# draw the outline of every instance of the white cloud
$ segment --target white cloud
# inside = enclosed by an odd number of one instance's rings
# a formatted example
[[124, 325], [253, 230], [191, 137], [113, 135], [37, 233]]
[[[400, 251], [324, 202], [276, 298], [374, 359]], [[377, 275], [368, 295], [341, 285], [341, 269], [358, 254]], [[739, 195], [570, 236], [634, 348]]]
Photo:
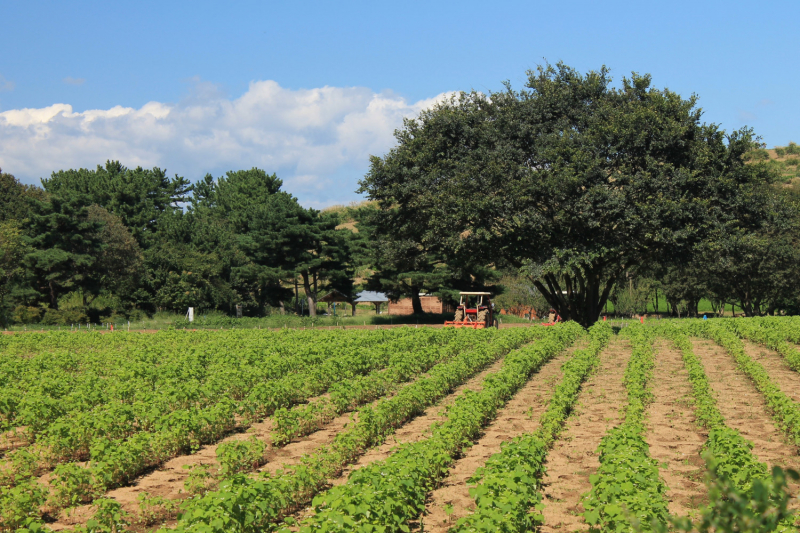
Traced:
[[15, 87], [15, 83], [12, 81], [8, 80], [1, 75], [0, 76], [0, 92], [8, 92], [13, 91]]
[[354, 189], [368, 167], [368, 156], [384, 154], [394, 143], [393, 131], [402, 125], [403, 117], [414, 116], [447, 95], [411, 103], [391, 93], [377, 93], [361, 87], [327, 87], [297, 90], [286, 89], [273, 81], [251, 82], [248, 91], [237, 99], [225, 98], [220, 91], [202, 85], [191, 97], [177, 104], [151, 102], [138, 109], [117, 106], [110, 109], [75, 112], [69, 104], [55, 104], [46, 108], [10, 110], [0, 113], [0, 168], [31, 184], [59, 169], [93, 167], [110, 159], [117, 159], [127, 166], [161, 167], [195, 181], [209, 171], [217, 177], [227, 170], [257, 167], [276, 173], [286, 182], [285, 189], [299, 197], [304, 204], [322, 206], [355, 199]]
[[79, 86], [84, 84], [86, 80], [83, 78], [79, 78], [67, 77], [62, 80], [65, 84]]

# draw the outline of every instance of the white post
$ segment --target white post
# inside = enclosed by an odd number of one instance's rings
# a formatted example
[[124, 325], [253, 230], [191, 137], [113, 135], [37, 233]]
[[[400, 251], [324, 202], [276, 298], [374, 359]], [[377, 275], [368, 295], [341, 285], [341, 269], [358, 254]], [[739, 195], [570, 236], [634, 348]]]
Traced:
[[193, 307], [189, 307], [188, 309], [187, 316], [189, 322], [193, 322], [194, 318], [194, 309]]

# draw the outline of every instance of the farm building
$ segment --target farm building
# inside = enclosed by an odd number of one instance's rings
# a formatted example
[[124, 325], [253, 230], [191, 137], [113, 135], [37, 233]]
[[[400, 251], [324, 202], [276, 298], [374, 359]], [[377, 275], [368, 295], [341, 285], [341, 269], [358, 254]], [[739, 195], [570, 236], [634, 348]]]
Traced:
[[[446, 313], [452, 313], [456, 310], [454, 304], [445, 303], [438, 297], [429, 295], [420, 295], [423, 312], [439, 314]], [[413, 314], [413, 311], [411, 298], [404, 298], [395, 302], [389, 301], [387, 313], [393, 315], [408, 315]]]

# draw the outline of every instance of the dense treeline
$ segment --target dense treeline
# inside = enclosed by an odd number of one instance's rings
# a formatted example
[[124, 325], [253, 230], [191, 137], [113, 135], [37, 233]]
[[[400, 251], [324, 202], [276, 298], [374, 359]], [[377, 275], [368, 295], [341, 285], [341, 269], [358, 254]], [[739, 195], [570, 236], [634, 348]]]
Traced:
[[20, 322], [73, 323], [115, 315], [127, 316], [162, 310], [185, 312], [187, 306], [228, 311], [241, 304], [247, 314], [265, 314], [272, 308], [283, 308], [295, 295], [293, 283], [302, 283], [313, 315], [318, 291], [335, 288], [346, 294], [352, 293], [351, 245], [358, 245], [354, 232], [336, 230], [338, 216], [301, 207], [295, 198], [281, 189], [282, 181], [259, 169], [231, 172], [215, 180], [209, 175], [193, 185], [181, 177], [170, 178], [160, 169], [129, 169], [116, 162], [107, 162], [104, 168], [59, 171], [42, 181], [42, 188], [21, 185], [12, 175], [2, 174], [2, 219], [0, 223], [2, 254], [2, 294], [5, 319]]
[[716, 125], [703, 123], [695, 100], [652, 87], [649, 76], [634, 75], [614, 88], [606, 69], [582, 74], [560, 63], [529, 72], [525, 89], [489, 93], [461, 93], [409, 120], [396, 133], [397, 145], [383, 157], [374, 157], [360, 190], [371, 202], [358, 206], [322, 212], [302, 207], [276, 176], [259, 169], [232, 171], [216, 179], [209, 175], [193, 183], [159, 169], [130, 169], [112, 160], [102, 168], [56, 171], [38, 187], [21, 185], [12, 175], [0, 173], [0, 307], [3, 322], [71, 323], [166, 310], [184, 313], [188, 306], [230, 312], [238, 304], [251, 316], [298, 311], [298, 300], [313, 315], [318, 297], [334, 288], [347, 296], [362, 288], [385, 292], [390, 298], [411, 297], [415, 312], [421, 312], [420, 292], [454, 298], [458, 290], [492, 288], [502, 306], [543, 312], [553, 307], [563, 318], [589, 325], [611, 301], [620, 313], [644, 312], [649, 301], [665, 298], [672, 315], [693, 314], [704, 297], [718, 309], [733, 303], [747, 315], [800, 311], [800, 222], [797, 195], [777, 168], [759, 156], [764, 149], [750, 129], [726, 133]]

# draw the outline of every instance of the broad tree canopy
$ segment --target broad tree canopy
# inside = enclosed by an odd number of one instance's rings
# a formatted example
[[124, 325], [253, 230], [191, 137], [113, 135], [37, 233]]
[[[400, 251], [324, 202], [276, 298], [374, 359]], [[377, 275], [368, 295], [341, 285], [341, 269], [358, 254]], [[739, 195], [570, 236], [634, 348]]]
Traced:
[[561, 316], [587, 325], [595, 322], [621, 272], [657, 257], [663, 261], [679, 261], [719, 227], [757, 225], [768, 205], [766, 187], [771, 175], [763, 165], [745, 165], [743, 155], [755, 145], [748, 129], [726, 135], [715, 126], [704, 124], [694, 96], [686, 100], [670, 90], [652, 88], [650, 76], [634, 75], [615, 88], [606, 69], [583, 75], [562, 64], [530, 71], [525, 89], [488, 94], [463, 93], [407, 122], [396, 134], [398, 145], [383, 157], [374, 157], [360, 190], [404, 222], [404, 231], [415, 235], [421, 249], [444, 252], [451, 262], [468, 264], [478, 258], [485, 265], [509, 264], [523, 269]]

